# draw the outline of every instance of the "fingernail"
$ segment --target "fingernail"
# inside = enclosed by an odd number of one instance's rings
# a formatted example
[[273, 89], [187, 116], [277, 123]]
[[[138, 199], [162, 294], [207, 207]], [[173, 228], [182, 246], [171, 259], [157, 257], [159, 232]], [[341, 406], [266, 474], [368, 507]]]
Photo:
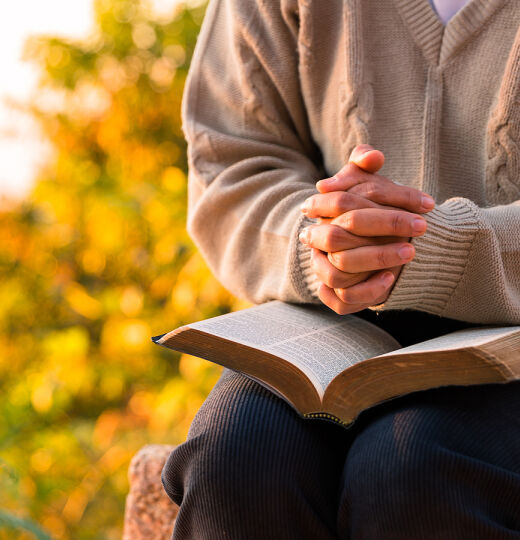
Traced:
[[310, 239], [310, 231], [307, 229], [309, 228], [306, 228], [302, 230], [299, 235], [299, 240], [303, 243], [307, 245]]
[[435, 205], [435, 202], [433, 198], [428, 195], [423, 195], [421, 201], [422, 208], [429, 210], [433, 209]]
[[306, 214], [310, 211], [311, 207], [311, 204], [309, 199], [306, 199], [301, 206], [301, 209], [302, 213]]
[[399, 257], [403, 260], [407, 260], [411, 259], [414, 253], [414, 249], [410, 246], [404, 246], [398, 250]]
[[425, 220], [420, 218], [416, 218], [413, 222], [413, 229], [415, 233], [422, 233], [426, 232], [427, 224]]
[[394, 282], [394, 276], [392, 273], [388, 272], [382, 275], [381, 279], [384, 285], [388, 287], [389, 286]]

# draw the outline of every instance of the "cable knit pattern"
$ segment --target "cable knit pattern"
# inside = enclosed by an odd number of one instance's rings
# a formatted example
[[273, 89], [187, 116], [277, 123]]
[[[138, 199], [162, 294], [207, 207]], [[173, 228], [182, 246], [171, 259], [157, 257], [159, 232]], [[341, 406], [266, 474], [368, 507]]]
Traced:
[[513, 0], [472, 0], [444, 26], [427, 0], [210, 0], [185, 90], [183, 116], [190, 164], [188, 230], [214, 273], [231, 292], [257, 303], [273, 299], [295, 302], [316, 302], [317, 282], [311, 267], [310, 251], [297, 241], [301, 229], [310, 223], [299, 211], [303, 200], [316, 192], [315, 181], [338, 172], [356, 143], [370, 143], [383, 151], [386, 159], [382, 174], [398, 183], [431, 191], [437, 199], [437, 208], [427, 216], [429, 227], [424, 237], [413, 239], [417, 255], [403, 270], [387, 302], [373, 309], [416, 309], [454, 319], [480, 323], [520, 323], [520, 65], [520, 6]]
[[498, 97], [498, 101], [490, 120], [488, 130], [488, 165], [486, 171], [487, 198], [490, 204], [504, 204], [520, 198], [520, 62], [520, 29], [519, 29], [508, 60], [507, 66]]
[[341, 131], [343, 146], [343, 155], [346, 161], [356, 145], [361, 144], [370, 140], [368, 125], [373, 112], [373, 90], [371, 82], [365, 79], [369, 66], [364, 56], [364, 49], [361, 45], [363, 41], [363, 30], [361, 18], [363, 14], [359, 4], [364, 0], [345, 0], [346, 7], [343, 18], [345, 35], [346, 79], [342, 87], [341, 104], [342, 116], [344, 120]]

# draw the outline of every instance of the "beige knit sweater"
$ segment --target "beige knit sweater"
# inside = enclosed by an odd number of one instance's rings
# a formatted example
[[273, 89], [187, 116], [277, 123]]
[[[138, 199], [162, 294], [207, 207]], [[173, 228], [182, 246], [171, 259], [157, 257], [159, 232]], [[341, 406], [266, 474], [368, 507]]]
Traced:
[[298, 232], [309, 223], [299, 212], [302, 201], [315, 192], [315, 181], [338, 172], [357, 143], [369, 143], [384, 152], [387, 161], [381, 173], [394, 181], [423, 189], [435, 196], [437, 207], [427, 218], [429, 226], [426, 236], [414, 240], [417, 257], [404, 268], [386, 304], [376, 309], [414, 309], [457, 319], [481, 323], [520, 323], [520, 3], [516, 0], [472, 0], [444, 27], [427, 0], [211, 0], [195, 53], [184, 97], [184, 126], [189, 145], [189, 231], [215, 274], [230, 291], [258, 303], [273, 299], [297, 302], [317, 302], [309, 250], [298, 242]]

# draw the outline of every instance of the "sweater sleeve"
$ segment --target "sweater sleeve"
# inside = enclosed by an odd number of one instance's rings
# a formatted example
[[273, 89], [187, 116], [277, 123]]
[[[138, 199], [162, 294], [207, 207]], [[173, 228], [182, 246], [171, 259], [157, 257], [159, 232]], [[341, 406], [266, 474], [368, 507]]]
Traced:
[[454, 319], [483, 324], [520, 324], [520, 201], [505, 205], [483, 208], [464, 198], [453, 198], [446, 201], [425, 217], [429, 226], [425, 235], [412, 241], [416, 249], [416, 258], [404, 267], [387, 302], [373, 309], [379, 310], [402, 309], [415, 309]]
[[310, 266], [310, 250], [298, 242], [299, 231], [311, 222], [301, 214], [300, 207], [303, 201], [315, 192], [315, 182], [325, 175], [320, 168], [321, 156], [311, 136], [299, 85], [297, 51], [297, 15], [289, 0], [265, 3], [261, 0], [211, 0], [206, 15], [192, 61], [183, 99], [183, 127], [188, 143], [189, 179], [188, 231], [216, 276], [232, 293], [256, 303], [274, 299], [296, 302], [318, 302], [315, 292], [317, 283]]

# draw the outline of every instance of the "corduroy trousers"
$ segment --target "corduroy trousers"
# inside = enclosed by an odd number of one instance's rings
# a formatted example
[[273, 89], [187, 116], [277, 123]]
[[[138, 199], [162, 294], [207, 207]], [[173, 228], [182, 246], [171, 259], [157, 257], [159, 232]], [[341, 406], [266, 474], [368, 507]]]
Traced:
[[327, 539], [378, 540], [520, 540], [520, 382], [464, 387], [450, 387], [414, 393], [380, 405], [363, 413], [351, 429], [321, 420], [303, 420], [291, 407], [255, 382], [226, 369], [193, 421], [187, 440], [171, 454], [163, 470], [162, 479], [166, 493], [180, 506], [173, 537], [177, 540], [231, 539], [236, 540], [323, 540]]

